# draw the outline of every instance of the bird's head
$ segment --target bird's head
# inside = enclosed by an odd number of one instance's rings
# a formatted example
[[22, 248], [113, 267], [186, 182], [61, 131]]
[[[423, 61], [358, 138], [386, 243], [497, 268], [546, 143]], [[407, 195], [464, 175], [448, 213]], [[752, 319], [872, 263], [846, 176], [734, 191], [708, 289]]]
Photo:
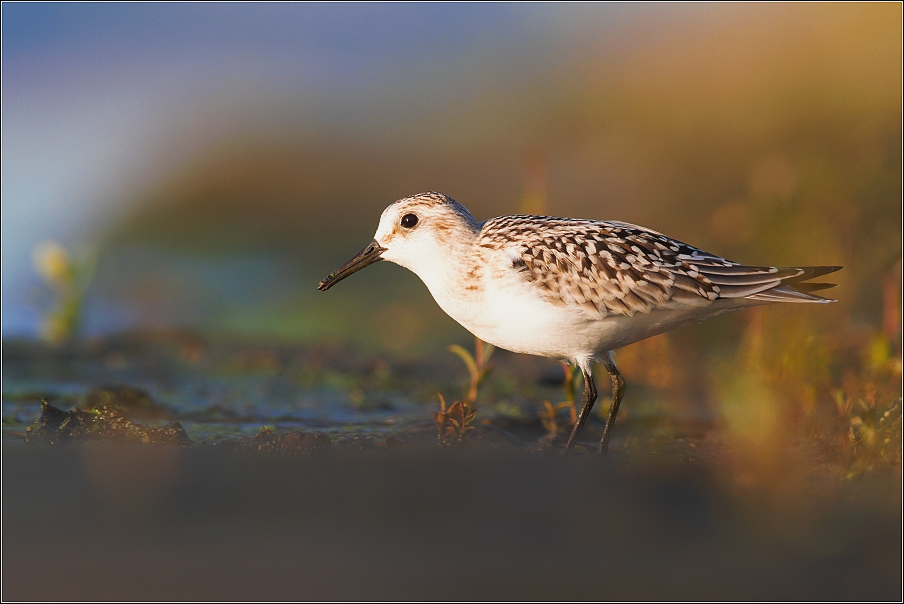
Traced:
[[373, 240], [357, 254], [321, 281], [318, 287], [322, 292], [329, 289], [332, 285], [374, 262], [385, 260], [398, 264], [418, 273], [420, 267], [439, 262], [454, 251], [456, 243], [467, 241], [480, 229], [479, 224], [462, 205], [446, 195], [435, 192], [425, 192], [401, 199], [389, 205], [383, 212]]

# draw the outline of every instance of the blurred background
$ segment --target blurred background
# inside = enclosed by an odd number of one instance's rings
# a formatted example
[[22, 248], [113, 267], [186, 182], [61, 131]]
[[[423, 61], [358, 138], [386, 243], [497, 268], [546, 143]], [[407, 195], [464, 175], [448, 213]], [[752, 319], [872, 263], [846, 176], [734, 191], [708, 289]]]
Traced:
[[[8, 600], [438, 599], [895, 600], [901, 593], [902, 4], [773, 4], [94, 4], [2, 3], [2, 257], [3, 599]], [[759, 265], [845, 265], [833, 278], [838, 304], [759, 307], [651, 338], [616, 352], [628, 386], [606, 463], [582, 453], [599, 441], [607, 400], [585, 426], [575, 458], [555, 455], [570, 427], [568, 383], [556, 361], [496, 351], [477, 395], [483, 363], [470, 368], [478, 413], [462, 446], [436, 447], [451, 414], [440, 422], [438, 391], [451, 403], [469, 387], [468, 370], [446, 347], [472, 347], [472, 337], [440, 311], [416, 276], [385, 262], [322, 294], [317, 282], [370, 240], [385, 205], [421, 190], [442, 190], [481, 218], [523, 212], [635, 222], [734, 260]]]
[[834, 306], [765, 307], [628, 346], [618, 357], [629, 382], [652, 400], [718, 401], [718, 415], [740, 441], [761, 448], [785, 416], [808, 417], [822, 409], [848, 429], [848, 422], [900, 407], [902, 16], [900, 4], [654, 5], [610, 4], [579, 5], [31, 4], [2, 4], [2, 336], [58, 340], [148, 329], [185, 328], [211, 336], [296, 344], [340, 343], [365, 352], [413, 357], [471, 341], [469, 335], [441, 312], [415, 276], [394, 265], [376, 265], [326, 294], [315, 291], [317, 282], [370, 239], [383, 207], [398, 198], [423, 190], [440, 190], [466, 205], [478, 219], [523, 212], [635, 222], [740, 262], [776, 265], [842, 264]]

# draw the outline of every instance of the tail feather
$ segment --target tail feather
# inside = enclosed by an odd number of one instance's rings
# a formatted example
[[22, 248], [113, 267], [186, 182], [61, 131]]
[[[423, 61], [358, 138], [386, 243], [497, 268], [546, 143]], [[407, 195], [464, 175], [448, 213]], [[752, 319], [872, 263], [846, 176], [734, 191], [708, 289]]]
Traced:
[[821, 283], [805, 282], [803, 283], [795, 283], [794, 288], [800, 291], [807, 293], [813, 292], [832, 288], [837, 287], [837, 284], [829, 283]]
[[796, 278], [801, 274], [798, 269], [779, 269], [778, 271], [770, 272], [765, 271], [752, 273], [729, 275], [710, 273], [706, 267], [700, 267], [700, 272], [713, 283], [720, 286], [756, 286], [765, 285], [771, 283], [777, 284], [781, 281]]
[[790, 286], [778, 286], [771, 289], [755, 294], [746, 297], [746, 299], [766, 302], [827, 303], [836, 301], [796, 289]]
[[747, 298], [764, 291], [768, 291], [782, 284], [778, 279], [754, 284], [730, 285], [719, 285], [719, 298]]
[[786, 283], [798, 283], [838, 271], [844, 268], [843, 266], [817, 266], [813, 267], [800, 267], [802, 274], [783, 281]]
[[816, 266], [814, 267], [801, 267], [797, 269], [778, 269], [780, 275], [786, 271], [795, 270], [800, 271], [796, 275], [783, 278], [779, 284], [775, 286], [745, 297], [748, 299], [766, 302], [792, 302], [825, 303], [837, 301], [813, 294], [813, 292], [834, 287], [838, 284], [806, 282], [807, 280], [841, 270], [842, 266]]
[[[734, 264], [725, 265], [720, 262], [709, 263], [694, 261], [693, 264], [702, 272], [708, 275], [736, 276], [770, 274], [769, 275], [775, 276], [780, 269], [774, 267], [764, 266], [754, 266]], [[781, 269], [794, 271], [795, 276], [800, 274], [800, 269]]]

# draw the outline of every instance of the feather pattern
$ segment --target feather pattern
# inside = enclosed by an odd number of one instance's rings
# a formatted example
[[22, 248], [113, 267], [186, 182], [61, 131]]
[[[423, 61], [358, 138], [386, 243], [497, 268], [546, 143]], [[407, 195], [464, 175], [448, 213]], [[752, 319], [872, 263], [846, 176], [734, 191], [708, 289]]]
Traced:
[[528, 215], [502, 216], [480, 223], [454, 199], [437, 192], [426, 192], [396, 201], [385, 209], [372, 242], [318, 285], [321, 291], [376, 260], [395, 262], [418, 274], [442, 310], [481, 340], [510, 351], [566, 359], [580, 367], [586, 383], [581, 411], [565, 449], [571, 449], [597, 395], [591, 372], [594, 359], [603, 362], [613, 382], [613, 400], [598, 452], [605, 452], [624, 384], [611, 356], [613, 350], [688, 324], [698, 323], [745, 307], [782, 302], [822, 303], [831, 301], [811, 293], [832, 285], [807, 281], [842, 268], [834, 266], [796, 267], [744, 266], [637, 225], [613, 221], [580, 220]]
[[681, 309], [707, 306], [720, 299], [746, 299], [764, 302], [823, 302], [828, 300], [808, 293], [822, 286], [793, 288], [793, 284], [837, 270], [841, 267], [791, 267], [745, 266], [699, 249], [646, 228], [622, 222], [567, 219], [543, 216], [511, 215], [490, 219], [483, 224], [476, 243], [485, 250], [504, 250], [511, 263], [510, 267], [522, 279], [535, 287], [547, 301], [560, 306], [578, 307], [596, 316], [605, 316], [645, 314], [658, 309]]

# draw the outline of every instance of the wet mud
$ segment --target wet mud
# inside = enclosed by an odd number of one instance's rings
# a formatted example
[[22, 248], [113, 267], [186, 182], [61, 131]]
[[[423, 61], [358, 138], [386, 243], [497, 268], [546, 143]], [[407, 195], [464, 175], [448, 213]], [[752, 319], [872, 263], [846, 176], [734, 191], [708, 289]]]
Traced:
[[33, 342], [3, 345], [3, 599], [8, 600], [217, 600], [526, 599], [533, 600], [740, 599], [897, 600], [901, 595], [901, 479], [899, 467], [847, 475], [817, 439], [788, 442], [766, 461], [745, 454], [705, 415], [666, 419], [634, 410], [618, 428], [607, 460], [591, 454], [602, 424], [593, 417], [575, 456], [562, 457], [565, 417], [543, 416], [535, 401], [558, 397], [563, 383], [542, 363], [499, 355], [494, 381], [479, 393], [476, 410], [440, 406], [435, 392], [462, 393], [463, 372], [454, 359], [376, 359], [345, 350], [218, 344], [190, 335], [158, 335], [104, 340], [56, 350]]
[[[37, 441], [46, 444], [53, 444], [75, 439], [93, 439], [123, 441], [132, 441], [137, 443], [148, 444], [186, 446], [192, 443], [179, 422], [169, 423], [159, 428], [154, 428], [137, 423], [127, 418], [115, 403], [94, 404], [91, 409], [86, 411], [76, 408], [65, 412], [42, 400], [41, 415], [37, 422], [37, 431], [27, 430], [25, 441], [29, 443]], [[95, 393], [89, 394], [89, 401]]]

